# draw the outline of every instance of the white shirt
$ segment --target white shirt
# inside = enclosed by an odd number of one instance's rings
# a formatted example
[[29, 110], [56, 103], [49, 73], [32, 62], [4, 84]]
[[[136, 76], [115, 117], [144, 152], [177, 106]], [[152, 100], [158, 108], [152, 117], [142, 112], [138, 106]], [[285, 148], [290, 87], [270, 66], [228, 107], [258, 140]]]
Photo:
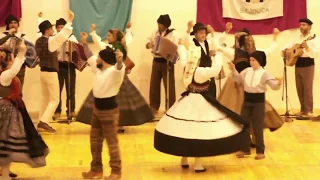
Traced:
[[[301, 57], [307, 57], [314, 58], [318, 56], [319, 56], [320, 49], [318, 41], [318, 39], [317, 37], [311, 40], [307, 41], [307, 44], [309, 48], [308, 52], [304, 47], [303, 49], [303, 53]], [[314, 34], [310, 33], [308, 35], [304, 37], [302, 34], [298, 35], [293, 41], [282, 49], [283, 50], [293, 47], [296, 44], [300, 44], [305, 40], [313, 35]]]
[[10, 69], [8, 69], [2, 72], [0, 76], [0, 81], [1, 85], [5, 86], [9, 86], [11, 83], [13, 78], [16, 77], [16, 76], [20, 70], [22, 65], [23, 65], [25, 59], [24, 55], [26, 55], [19, 52], [15, 58], [13, 63]]
[[261, 66], [259, 69], [255, 70], [251, 67], [249, 67], [240, 72], [239, 74], [235, 68], [232, 72], [232, 74], [233, 78], [236, 83], [245, 85], [244, 86], [244, 90], [249, 93], [263, 93], [267, 91], [267, 85], [268, 85], [274, 90], [279, 90], [281, 87], [277, 80], [264, 69]]
[[99, 98], [107, 98], [115, 96], [119, 93], [120, 88], [124, 78], [125, 72], [125, 67], [124, 63], [122, 67], [119, 71], [116, 67], [116, 65], [109, 68], [103, 71], [102, 71], [96, 67], [96, 62], [97, 56], [93, 55], [87, 61], [91, 68], [93, 73], [95, 73], [95, 75], [93, 79], [93, 93], [94, 97]]
[[[166, 32], [166, 30], [160, 34], [159, 30], [154, 30], [156, 31], [153, 31], [151, 35], [147, 38], [147, 40], [146, 44], [151, 43], [155, 44], [157, 39], [159, 36], [164, 37], [165, 37], [178, 46], [179, 38], [177, 31], [178, 30], [174, 30], [165, 36], [164, 36]], [[161, 56], [153, 54], [154, 57], [161, 57]]]

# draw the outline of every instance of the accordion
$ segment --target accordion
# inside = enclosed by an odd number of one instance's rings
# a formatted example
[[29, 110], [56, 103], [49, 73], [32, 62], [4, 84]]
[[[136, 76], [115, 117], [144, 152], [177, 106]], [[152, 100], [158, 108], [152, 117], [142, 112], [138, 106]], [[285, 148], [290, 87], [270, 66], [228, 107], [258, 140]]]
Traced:
[[163, 37], [158, 36], [155, 41], [155, 44], [152, 52], [157, 55], [159, 55], [169, 61], [175, 64], [178, 58], [179, 57], [177, 52], [178, 48], [178, 46], [168, 39]]
[[[36, 52], [35, 45], [32, 43], [26, 40], [24, 40], [24, 42], [26, 46], [27, 50], [25, 56], [25, 65], [30, 68], [34, 68], [38, 65], [40, 61], [39, 57], [38, 57]], [[8, 49], [12, 54], [13, 52], [15, 58], [17, 54], [18, 54], [20, 45], [22, 43], [23, 39], [18, 37], [12, 37], [11, 36], [9, 45], [5, 46], [5, 49]]]
[[71, 43], [72, 49], [72, 58], [71, 62], [75, 65], [76, 69], [80, 71], [81, 72], [87, 65], [87, 59], [88, 59], [85, 54], [84, 50], [83, 45], [70, 41], [68, 42]]
[[39, 57], [38, 57], [36, 52], [35, 45], [30, 42], [25, 40], [26, 41], [24, 41], [27, 48], [27, 50], [25, 56], [26, 57], [25, 62], [26, 66], [30, 68], [34, 68], [38, 65], [40, 61]]

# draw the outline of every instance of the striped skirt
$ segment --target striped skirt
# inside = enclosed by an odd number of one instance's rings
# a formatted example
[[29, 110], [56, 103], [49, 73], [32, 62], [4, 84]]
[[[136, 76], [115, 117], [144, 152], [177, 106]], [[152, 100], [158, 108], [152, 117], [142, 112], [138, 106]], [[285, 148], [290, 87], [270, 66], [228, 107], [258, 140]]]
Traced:
[[[125, 75], [124, 80], [120, 88], [120, 90], [117, 96], [117, 101], [120, 113], [119, 116], [119, 121], [118, 126], [134, 126], [143, 124], [154, 119], [153, 114], [149, 106], [144, 98], [139, 91], [129, 79], [127, 75]], [[92, 114], [94, 105], [94, 97], [92, 92], [90, 92], [79, 112], [76, 120], [86, 124], [90, 124]]]
[[0, 102], [0, 165], [6, 165], [12, 162], [16, 162], [23, 163], [27, 164], [34, 168], [46, 166], [46, 157], [49, 152], [48, 147], [37, 132], [27, 111], [25, 108], [18, 108], [10, 101], [5, 99], [1, 99]]

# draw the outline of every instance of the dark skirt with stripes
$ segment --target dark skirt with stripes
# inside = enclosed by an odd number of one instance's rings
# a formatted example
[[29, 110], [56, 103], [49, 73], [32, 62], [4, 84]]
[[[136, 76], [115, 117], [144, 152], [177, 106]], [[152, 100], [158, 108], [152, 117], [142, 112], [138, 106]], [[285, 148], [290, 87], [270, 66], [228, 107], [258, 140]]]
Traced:
[[[124, 80], [120, 88], [120, 90], [117, 96], [117, 101], [120, 113], [119, 116], [119, 121], [118, 126], [135, 126], [143, 124], [154, 119], [153, 114], [149, 106], [144, 98], [139, 91], [129, 79], [127, 75], [125, 75]], [[91, 91], [86, 99], [77, 116], [76, 121], [78, 121], [86, 124], [90, 124], [90, 122], [93, 110], [94, 102], [94, 97], [92, 91]]]
[[49, 150], [47, 146], [43, 140], [36, 130], [22, 100], [19, 100], [19, 102], [5, 99], [1, 99], [0, 102], [0, 165], [6, 165], [12, 162], [24, 163], [29, 165], [34, 168], [46, 166], [46, 157], [49, 152]]

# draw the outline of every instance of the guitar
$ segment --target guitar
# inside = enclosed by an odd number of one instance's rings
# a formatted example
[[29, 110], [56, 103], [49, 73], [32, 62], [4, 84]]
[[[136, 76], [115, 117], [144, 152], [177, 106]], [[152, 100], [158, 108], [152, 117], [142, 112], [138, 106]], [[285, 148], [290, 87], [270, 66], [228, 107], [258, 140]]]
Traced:
[[[300, 44], [295, 44], [292, 48], [288, 49], [285, 50], [285, 54], [286, 64], [288, 66], [294, 66], [296, 63], [299, 57], [301, 57], [303, 53], [303, 48], [301, 47], [302, 43]], [[309, 37], [305, 40], [304, 39], [303, 43], [310, 40], [314, 39], [316, 37], [315, 33], [314, 35]]]

